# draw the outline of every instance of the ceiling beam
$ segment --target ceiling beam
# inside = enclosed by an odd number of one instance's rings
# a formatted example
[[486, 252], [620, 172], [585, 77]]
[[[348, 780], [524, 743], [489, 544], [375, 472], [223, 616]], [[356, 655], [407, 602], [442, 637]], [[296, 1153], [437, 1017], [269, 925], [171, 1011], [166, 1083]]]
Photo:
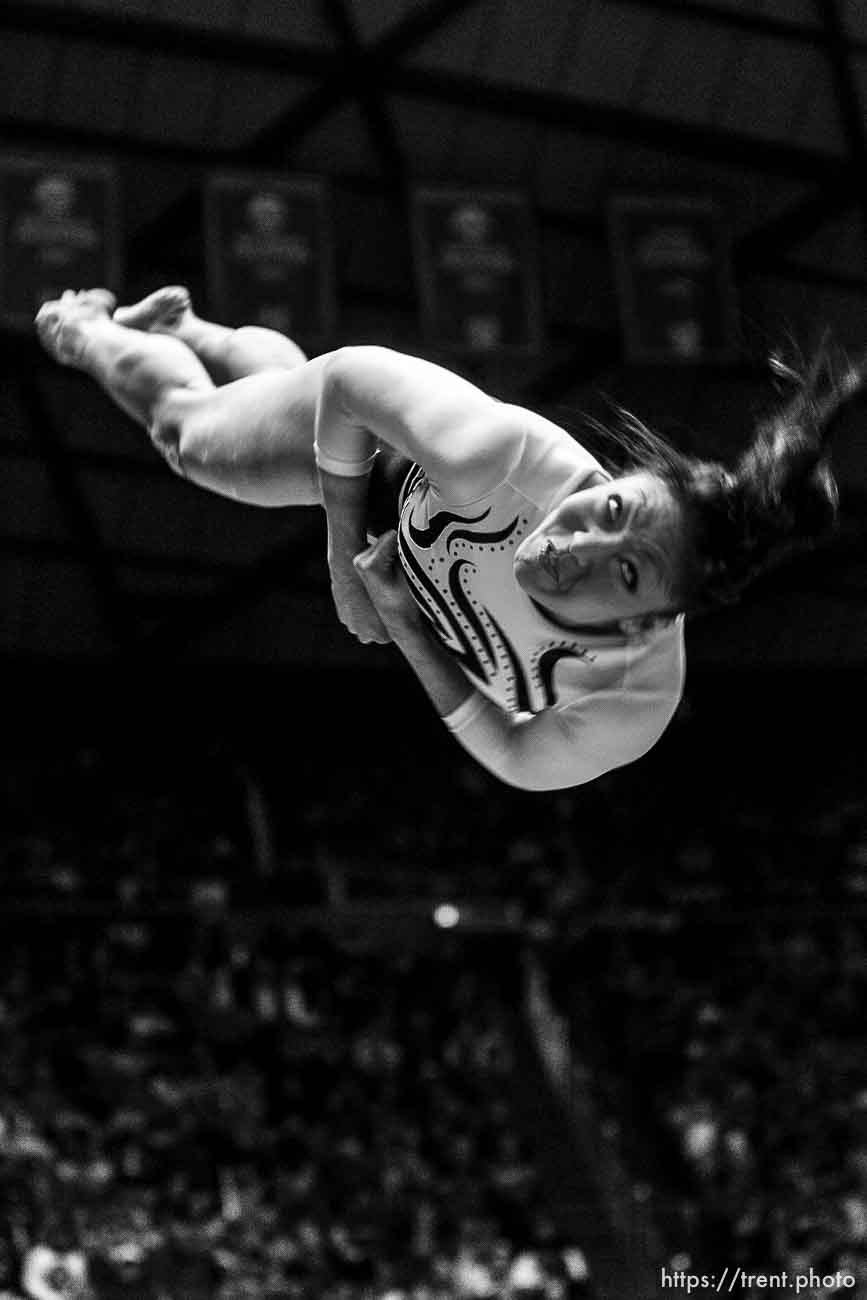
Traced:
[[[228, 151], [228, 159], [236, 166], [289, 166], [298, 143], [336, 109], [351, 99], [356, 89], [355, 81], [348, 76], [346, 62], [342, 60], [320, 86], [303, 97], [237, 149]], [[426, 39], [479, 2], [475, 0], [430, 0], [425, 6], [395, 24], [355, 57], [355, 75], [365, 77], [371, 85], [380, 83], [382, 70], [412, 51]], [[134, 235], [132, 245], [135, 254], [158, 248], [180, 228], [193, 226], [200, 218], [200, 195], [192, 189], [170, 204], [168, 208]]]
[[[0, 12], [0, 31], [89, 42], [103, 46], [252, 68], [289, 72], [302, 76], [322, 76], [337, 71], [342, 56], [324, 48], [242, 31], [175, 22], [130, 12], [117, 14], [104, 7], [90, 11], [49, 0], [5, 0]], [[686, 0], [607, 0], [610, 7], [630, 8], [674, 18], [685, 24], [782, 41], [817, 50], [824, 50], [826, 38], [822, 25], [782, 19], [717, 3], [690, 3]], [[856, 55], [867, 54], [867, 40], [849, 35], [846, 39], [849, 50]], [[398, 26], [411, 35], [413, 24], [427, 25], [417, 12]], [[384, 54], [395, 44], [395, 35], [387, 34]]]
[[[841, 187], [851, 175], [847, 158], [810, 148], [676, 120], [620, 107], [511, 84], [482, 81], [471, 76], [414, 68], [388, 67], [382, 70], [382, 84], [395, 94], [509, 120], [520, 119], [562, 133], [606, 139], [659, 152]], [[203, 148], [157, 139], [136, 138], [123, 133], [73, 127], [52, 121], [0, 118], [0, 138], [15, 146], [116, 154], [130, 159], [191, 166], [203, 172], [213, 166], [276, 163], [278, 158], [259, 144], [260, 136], [242, 149]]]
[[381, 71], [385, 86], [396, 94], [505, 119], [523, 119], [561, 133], [592, 136], [675, 155], [798, 178], [827, 180], [839, 178], [846, 160], [826, 152], [744, 133], [683, 121], [630, 108], [586, 100], [580, 97], [440, 70], [389, 66]]
[[310, 78], [339, 75], [343, 63], [340, 54], [327, 48], [277, 40], [267, 36], [176, 22], [138, 15], [133, 12], [113, 13], [107, 8], [87, 11], [50, 0], [5, 0], [0, 9], [0, 31], [70, 42], [92, 43], [107, 49], [125, 50], [189, 60], [196, 63], [210, 62], [231, 67], [278, 72]]
[[[332, 112], [352, 97], [353, 89], [345, 77], [345, 63], [341, 61], [340, 67], [317, 89], [289, 108], [236, 151], [241, 160], [251, 157], [253, 161], [288, 161], [297, 143]], [[404, 56], [411, 53], [427, 39], [478, 4], [481, 0], [429, 0], [429, 4], [396, 23], [356, 56], [365, 63], [365, 76], [379, 84], [385, 69], [394, 65]]]
[[[347, 10], [332, 20], [345, 31], [342, 46], [338, 51], [129, 15], [94, 14], [55, 3], [8, 1], [0, 11], [0, 28], [97, 42], [101, 44], [328, 78], [327, 82], [251, 143], [251, 158], [267, 155], [275, 142], [304, 132], [326, 112], [363, 86], [375, 85], [383, 63], [397, 59], [475, 0], [440, 0], [398, 24], [365, 51], [359, 42]], [[781, 244], [799, 242], [854, 203], [857, 173], [843, 172], [832, 179], [826, 173], [841, 164], [814, 151], [794, 150], [744, 137], [728, 137], [728, 146], [718, 146], [721, 133], [688, 127], [677, 143], [680, 150], [703, 156], [707, 151], [719, 161], [741, 161], [789, 173], [821, 169], [822, 191], [751, 235], [739, 254], [744, 270], [762, 261], [765, 251], [779, 253]], [[671, 145], [673, 124], [629, 113], [631, 128], [616, 110], [606, 118], [599, 107], [545, 94], [515, 105], [514, 88], [487, 89], [478, 107], [512, 116], [541, 113], [551, 126], [619, 136], [650, 147]], [[0, 132], [13, 143], [31, 141], [38, 147], [57, 147], [133, 152], [138, 156], [206, 167], [239, 162], [238, 150], [205, 152], [118, 136], [97, 138], [48, 123], [26, 125], [0, 122]], [[823, 26], [788, 22], [715, 4], [692, 5], [678, 0], [614, 0], [619, 4], [666, 14], [690, 22], [797, 41], [827, 51], [829, 14], [818, 0]], [[399, 70], [391, 70], [390, 86], [400, 93], [428, 94], [435, 98], [475, 107], [475, 89], [460, 78], [446, 86], [441, 75], [421, 86], [414, 69], [409, 87]], [[851, 52], [867, 51], [867, 42], [847, 38], [837, 19], [831, 43], [837, 65], [846, 65]], [[377, 146], [388, 151], [386, 165], [392, 176], [404, 165], [392, 128], [371, 135], [392, 143]], [[849, 131], [860, 122], [849, 73], [842, 100]], [[383, 124], [381, 94], [377, 91], [375, 113]], [[188, 220], [192, 210], [189, 195], [183, 202]], [[342, 0], [323, 0], [338, 11]]]
[[321, 10], [334, 35], [339, 48], [347, 64], [347, 78], [359, 106], [373, 151], [379, 158], [384, 175], [396, 186], [404, 186], [408, 175], [407, 162], [398, 131], [390, 108], [364, 58], [364, 48], [353, 17], [346, 0], [319, 0]]
[[[795, 19], [789, 20], [718, 3], [691, 3], [687, 0], [607, 0], [611, 7], [621, 6], [673, 17], [684, 23], [755, 37], [765, 37], [819, 50], [823, 48], [824, 38], [821, 27]], [[867, 42], [854, 38], [850, 43], [854, 52], [867, 53]]]
[[[288, 160], [298, 141], [352, 95], [353, 87], [347, 84], [342, 65], [322, 86], [298, 103], [293, 105], [239, 149], [238, 153], [245, 158], [252, 153], [253, 160]], [[357, 53], [356, 58], [365, 65], [364, 74], [370, 81], [380, 85], [384, 70], [397, 65], [400, 59], [413, 52], [430, 37], [478, 4], [481, 0], [430, 0], [427, 5], [399, 22]]]
[[[235, 161], [283, 161], [301, 136], [357, 91], [353, 74], [362, 65], [366, 82], [399, 94], [509, 118], [523, 117], [554, 129], [599, 135], [700, 158], [821, 179], [838, 170], [842, 161], [819, 151], [620, 108], [581, 100], [575, 97], [453, 73], [398, 65], [400, 59], [479, 0], [433, 0], [427, 7], [399, 23], [367, 47], [329, 51], [277, 41], [265, 52], [261, 38], [181, 28], [151, 19], [113, 18], [89, 15], [57, 5], [11, 3], [0, 9], [0, 27], [12, 25], [19, 29], [30, 28], [57, 36], [58, 32], [111, 44], [218, 59], [238, 65], [267, 66], [300, 75], [326, 76], [327, 81], [239, 149], [224, 151]], [[674, 5], [674, 11], [698, 18], [701, 10]], [[812, 33], [812, 40], [820, 43], [821, 33]], [[651, 0], [632, 0], [646, 5]]]

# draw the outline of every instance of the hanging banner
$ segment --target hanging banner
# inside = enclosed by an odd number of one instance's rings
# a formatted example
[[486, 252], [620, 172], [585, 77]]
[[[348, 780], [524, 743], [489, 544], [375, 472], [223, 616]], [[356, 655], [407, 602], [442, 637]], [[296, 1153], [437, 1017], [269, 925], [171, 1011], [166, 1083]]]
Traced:
[[627, 358], [637, 362], [720, 362], [732, 360], [736, 353], [737, 320], [728, 235], [720, 210], [712, 200], [700, 197], [623, 195], [615, 197], [609, 205], [609, 229]]
[[204, 193], [208, 282], [212, 312], [217, 319], [236, 326], [257, 324], [297, 337], [303, 342], [327, 340], [334, 331], [333, 250], [329, 196], [325, 182], [317, 178], [221, 173], [210, 176]]
[[30, 330], [36, 310], [46, 300], [58, 297], [64, 290], [94, 287], [118, 289], [120, 274], [119, 189], [115, 170], [110, 164], [39, 156], [29, 158], [0, 156], [0, 314], [5, 324]]
[[516, 191], [420, 187], [413, 191], [412, 215], [417, 277], [422, 307], [422, 324], [427, 339], [435, 346], [480, 354], [515, 352], [530, 354], [539, 351], [542, 341], [542, 313], [535, 230], [528, 198]]

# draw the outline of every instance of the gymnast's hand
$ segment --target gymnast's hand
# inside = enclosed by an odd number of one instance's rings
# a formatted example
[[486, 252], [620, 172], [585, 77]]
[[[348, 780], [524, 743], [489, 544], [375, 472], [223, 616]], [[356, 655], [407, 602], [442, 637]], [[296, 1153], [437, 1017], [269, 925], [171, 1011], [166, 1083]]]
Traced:
[[397, 554], [397, 533], [390, 529], [368, 547], [354, 557], [354, 566], [365, 587], [370, 600], [387, 632], [389, 641], [398, 639], [401, 631], [419, 621], [418, 607], [407, 585]]
[[374, 605], [352, 556], [329, 558], [332, 594], [336, 610], [341, 623], [363, 644], [388, 644], [391, 639]]

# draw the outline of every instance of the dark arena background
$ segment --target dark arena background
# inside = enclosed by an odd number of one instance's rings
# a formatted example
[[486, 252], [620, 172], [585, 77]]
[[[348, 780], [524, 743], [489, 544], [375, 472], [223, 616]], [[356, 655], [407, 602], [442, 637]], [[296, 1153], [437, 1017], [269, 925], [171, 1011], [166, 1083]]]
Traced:
[[867, 554], [867, 409], [852, 408], [834, 438], [842, 524], [835, 538], [761, 579], [740, 604], [687, 624], [687, 693], [663, 740], [640, 761], [573, 791], [532, 795], [498, 784], [450, 739], [396, 650], [355, 643], [334, 616], [318, 510], [258, 511], [204, 493], [171, 475], [146, 438], [89, 379], [56, 365], [39, 349], [30, 322], [39, 303], [65, 289], [106, 283], [126, 303], [163, 284], [188, 284], [204, 315], [285, 330], [313, 354], [364, 341], [426, 356], [571, 428], [620, 402], [683, 448], [731, 460], [777, 392], [766, 358], [773, 349], [812, 348], [826, 329], [853, 356], [867, 350], [867, 8], [857, 0], [0, 0], [0, 787], [0, 1295], [5, 1300], [481, 1300], [653, 1300], [666, 1294], [867, 1298]]

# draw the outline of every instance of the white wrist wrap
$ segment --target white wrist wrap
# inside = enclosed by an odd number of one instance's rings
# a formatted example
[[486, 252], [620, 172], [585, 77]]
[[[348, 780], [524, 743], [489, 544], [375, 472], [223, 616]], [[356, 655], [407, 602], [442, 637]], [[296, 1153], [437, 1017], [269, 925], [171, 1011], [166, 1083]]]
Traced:
[[378, 454], [378, 449], [362, 461], [356, 461], [337, 458], [322, 451], [318, 443], [314, 441], [314, 453], [316, 463], [319, 469], [339, 477], [360, 477], [370, 473], [375, 459]]

